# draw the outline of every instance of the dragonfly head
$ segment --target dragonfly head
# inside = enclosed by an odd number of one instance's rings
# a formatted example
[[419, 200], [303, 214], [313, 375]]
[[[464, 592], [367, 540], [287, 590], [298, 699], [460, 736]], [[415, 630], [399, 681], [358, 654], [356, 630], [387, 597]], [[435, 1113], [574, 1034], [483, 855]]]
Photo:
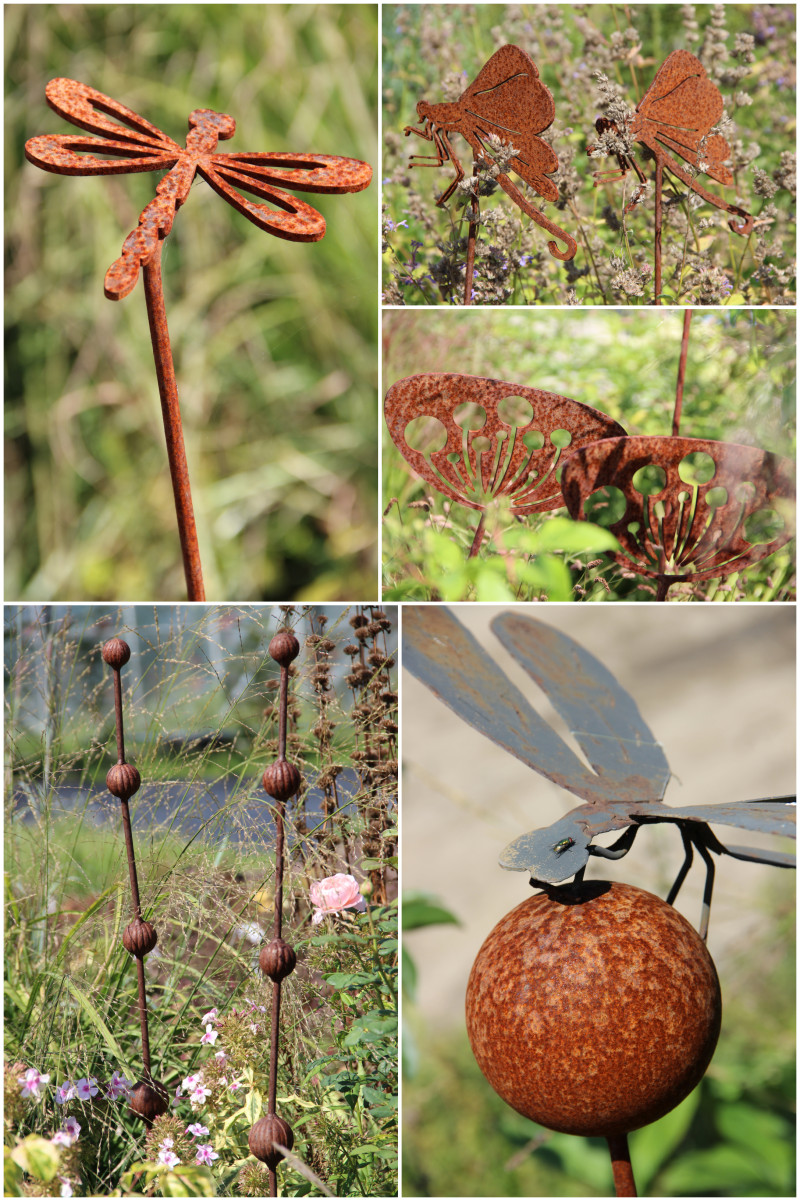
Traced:
[[579, 826], [571, 822], [556, 822], [550, 827], [530, 832], [517, 838], [504, 849], [500, 857], [500, 866], [508, 870], [528, 871], [536, 880], [552, 884], [558, 884], [574, 876], [588, 861], [590, 840]]
[[191, 112], [189, 118], [189, 127], [212, 131], [220, 141], [232, 138], [236, 130], [236, 124], [234, 118], [226, 114], [222, 114], [210, 109], [198, 109]]

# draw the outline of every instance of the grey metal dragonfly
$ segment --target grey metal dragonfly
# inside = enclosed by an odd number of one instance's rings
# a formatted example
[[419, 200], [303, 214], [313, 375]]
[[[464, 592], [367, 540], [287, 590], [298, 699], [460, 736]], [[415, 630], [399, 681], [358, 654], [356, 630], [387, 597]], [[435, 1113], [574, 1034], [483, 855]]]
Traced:
[[[666, 902], [673, 904], [697, 851], [707, 867], [699, 934], [706, 938], [714, 878], [712, 853], [784, 868], [795, 867], [795, 856], [783, 852], [721, 844], [708, 823], [794, 838], [796, 797], [784, 796], [720, 804], [671, 807], [661, 803], [671, 774], [664, 752], [643, 719], [632, 697], [597, 659], [568, 636], [541, 621], [513, 612], [496, 616], [490, 626], [503, 645], [550, 698], [592, 767], [590, 771], [538, 713], [448, 608], [433, 606], [405, 606], [403, 616], [403, 665], [463, 720], [545, 777], [587, 802], [546, 828], [533, 830], [513, 840], [500, 855], [500, 865], [508, 870], [529, 871], [532, 885], [545, 887], [583, 876], [590, 855], [617, 860], [628, 852], [641, 826], [664, 821], [678, 825], [686, 856]], [[622, 835], [610, 848], [591, 844], [595, 835], [622, 829]]]

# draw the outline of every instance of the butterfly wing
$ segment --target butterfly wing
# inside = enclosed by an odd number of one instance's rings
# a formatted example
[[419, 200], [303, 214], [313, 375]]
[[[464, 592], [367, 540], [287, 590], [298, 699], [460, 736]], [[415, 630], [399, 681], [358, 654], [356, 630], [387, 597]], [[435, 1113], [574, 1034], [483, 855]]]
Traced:
[[[703, 162], [703, 171], [719, 182], [728, 185], [734, 181], [730, 171], [723, 162], [730, 157], [730, 149], [725, 139], [717, 134], [709, 136], [709, 132], [723, 114], [723, 100], [718, 88], [708, 77], [700, 61], [686, 50], [671, 53], [659, 69], [650, 87], [637, 108], [631, 133], [635, 139], [650, 143], [654, 140], [672, 150], [692, 165], [699, 168], [699, 160]], [[705, 142], [699, 156], [699, 147], [704, 138]]]
[[403, 665], [464, 721], [542, 775], [587, 801], [598, 803], [615, 798], [615, 785], [589, 771], [554, 730], [541, 718], [488, 654], [447, 608], [434, 606], [408, 606], [403, 613]]
[[659, 801], [663, 796], [670, 777], [670, 769], [661, 747], [644, 721], [632, 697], [599, 661], [571, 638], [540, 621], [515, 613], [505, 613], [492, 620], [492, 629], [507, 650], [546, 693], [559, 714], [569, 723], [571, 733], [615, 801]]
[[472, 120], [472, 125], [485, 152], [489, 153], [487, 139], [491, 132], [512, 145], [520, 152], [512, 161], [512, 168], [546, 199], [555, 200], [558, 194], [555, 184], [545, 177], [558, 169], [558, 159], [553, 151], [538, 135], [551, 125], [555, 115], [553, 96], [541, 81], [536, 65], [526, 52], [514, 45], [506, 45], [496, 51], [462, 95], [459, 102], [462, 109]]

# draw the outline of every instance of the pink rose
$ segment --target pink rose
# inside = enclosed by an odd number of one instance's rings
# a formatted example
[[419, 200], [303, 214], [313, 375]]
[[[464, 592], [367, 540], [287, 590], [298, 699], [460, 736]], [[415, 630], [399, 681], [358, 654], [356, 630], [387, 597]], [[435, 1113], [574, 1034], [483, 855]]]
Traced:
[[315, 909], [312, 919], [313, 924], [319, 924], [326, 913], [333, 913], [352, 908], [362, 913], [366, 907], [364, 898], [359, 891], [358, 883], [352, 875], [341, 873], [312, 883], [310, 889], [310, 897]]

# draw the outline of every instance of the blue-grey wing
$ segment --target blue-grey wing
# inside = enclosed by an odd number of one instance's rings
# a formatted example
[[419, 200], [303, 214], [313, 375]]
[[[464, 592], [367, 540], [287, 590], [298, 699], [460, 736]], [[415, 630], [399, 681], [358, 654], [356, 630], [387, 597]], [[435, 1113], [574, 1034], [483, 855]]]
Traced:
[[670, 815], [676, 818], [701, 821], [713, 825], [717, 824], [769, 834], [796, 837], [796, 802], [794, 797], [778, 797], [774, 798], [709, 805], [698, 805], [669, 808]]
[[507, 650], [547, 694], [556, 710], [569, 724], [570, 730], [604, 785], [603, 794], [619, 801], [659, 801], [663, 796], [670, 777], [670, 769], [662, 749], [642, 717], [634, 700], [602, 663], [571, 638], [538, 620], [512, 612], [501, 614], [491, 622], [492, 629]]
[[606, 781], [590, 772], [556, 732], [538, 715], [525, 698], [451, 612], [441, 605], [404, 607], [402, 639], [403, 665], [467, 723], [539, 773], [585, 800], [600, 804], [617, 797], [614, 780]]

